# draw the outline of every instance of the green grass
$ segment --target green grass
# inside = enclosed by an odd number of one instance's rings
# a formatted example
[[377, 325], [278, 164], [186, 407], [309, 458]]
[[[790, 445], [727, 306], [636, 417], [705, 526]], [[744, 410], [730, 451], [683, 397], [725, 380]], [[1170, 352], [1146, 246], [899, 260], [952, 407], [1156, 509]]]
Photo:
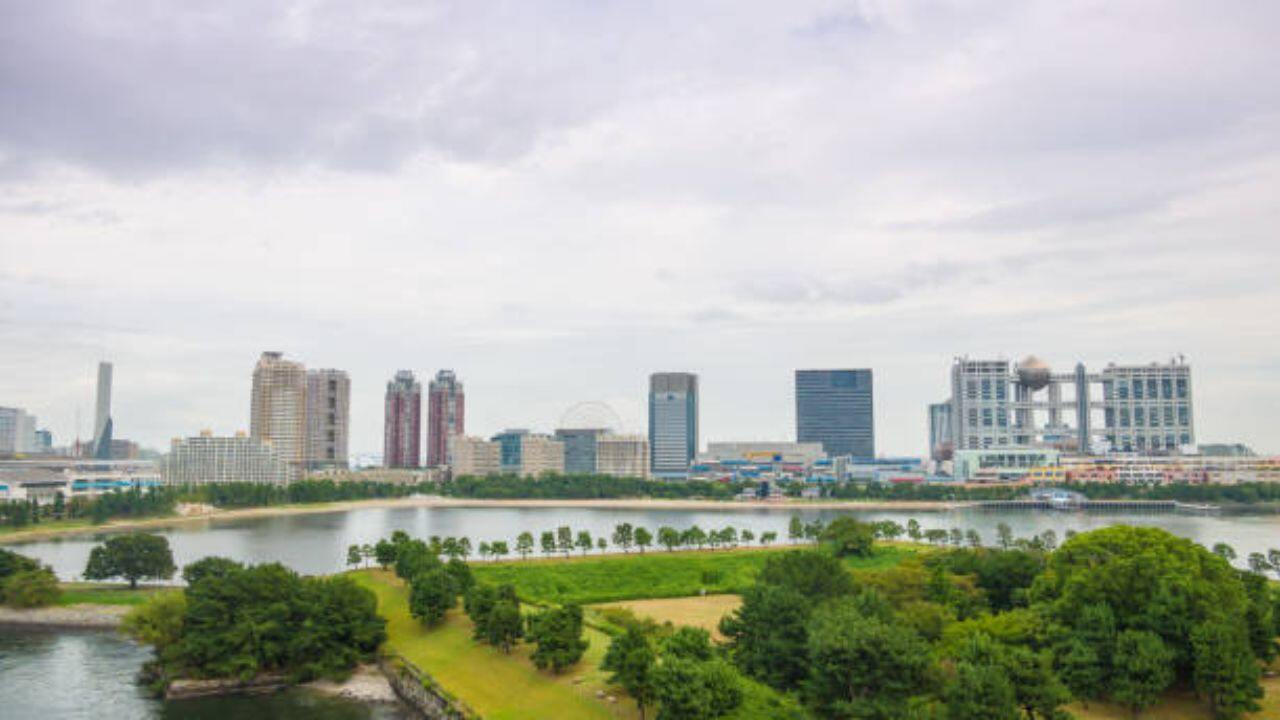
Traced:
[[143, 586], [133, 590], [124, 584], [87, 583], [74, 582], [60, 584], [60, 594], [57, 604], [63, 606], [82, 604], [113, 605], [131, 606], [141, 604], [157, 593], [172, 589], [167, 587]]
[[[473, 571], [478, 580], [495, 584], [511, 583], [522, 599], [529, 602], [562, 604], [572, 602], [587, 604], [647, 598], [691, 597], [704, 591], [708, 594], [740, 593], [751, 585], [767, 558], [795, 550], [789, 546], [766, 549], [755, 548], [730, 550], [679, 552], [654, 551], [616, 555], [545, 559], [475, 564]], [[872, 570], [892, 567], [917, 550], [898, 546], [883, 546], [870, 558], [847, 558], [846, 565], [854, 570]]]
[[581, 664], [559, 676], [537, 670], [529, 659], [530, 647], [522, 645], [510, 654], [472, 640], [472, 624], [460, 610], [451, 611], [440, 626], [428, 630], [408, 614], [407, 587], [392, 574], [381, 571], [363, 571], [351, 574], [356, 581], [373, 590], [378, 597], [380, 614], [388, 620], [387, 648], [399, 654], [429, 674], [450, 693], [488, 720], [516, 720], [549, 718], [582, 719], [639, 718], [634, 705], [624, 698], [614, 704], [595, 698], [596, 690], [607, 690], [603, 673], [599, 669], [609, 638], [597, 631], [587, 628], [588, 649]]

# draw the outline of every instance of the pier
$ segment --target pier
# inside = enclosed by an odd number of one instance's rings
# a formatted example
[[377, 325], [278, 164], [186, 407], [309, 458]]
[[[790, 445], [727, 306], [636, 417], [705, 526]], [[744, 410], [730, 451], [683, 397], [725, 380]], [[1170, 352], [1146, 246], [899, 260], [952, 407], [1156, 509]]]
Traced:
[[1195, 514], [1214, 514], [1221, 509], [1217, 506], [1206, 504], [1185, 503], [1171, 500], [1091, 500], [1074, 495], [1070, 497], [1056, 496], [1040, 496], [1027, 499], [996, 501], [984, 501], [974, 504], [979, 508], [989, 510], [1036, 510], [1118, 512], [1151, 512], [1155, 513], [1172, 512]]

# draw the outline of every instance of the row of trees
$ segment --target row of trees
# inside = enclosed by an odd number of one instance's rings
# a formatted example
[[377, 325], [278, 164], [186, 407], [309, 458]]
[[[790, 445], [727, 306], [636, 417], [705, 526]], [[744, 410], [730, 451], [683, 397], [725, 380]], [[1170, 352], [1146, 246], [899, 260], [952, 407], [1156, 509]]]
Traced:
[[446, 541], [428, 542], [409, 538], [404, 532], [376, 544], [387, 553], [378, 560], [395, 567], [395, 573], [409, 584], [409, 609], [411, 614], [429, 628], [444, 621], [448, 611], [456, 607], [459, 596], [465, 598], [464, 607], [474, 626], [473, 637], [508, 652], [523, 639], [535, 646], [530, 658], [538, 668], [560, 673], [579, 662], [587, 647], [587, 642], [583, 636], [583, 614], [581, 608], [575, 605], [546, 609], [526, 617], [522, 615], [514, 588], [510, 585], [496, 586], [476, 583], [469, 567], [457, 556], [442, 561], [441, 554]]
[[57, 493], [52, 502], [41, 504], [33, 500], [12, 500], [0, 502], [0, 527], [21, 528], [54, 521], [85, 519], [98, 523], [114, 518], [139, 518], [171, 514], [178, 499], [178, 492], [173, 488], [134, 488], [126, 491], [115, 491], [94, 497], [74, 497], [68, 500], [61, 493]]
[[754, 487], [755, 483], [692, 481], [675, 483], [651, 480], [641, 478], [583, 474], [546, 474], [536, 478], [511, 475], [462, 476], [443, 483], [437, 488], [441, 495], [479, 499], [606, 499], [646, 497], [668, 499], [697, 498], [730, 500], [746, 487]]

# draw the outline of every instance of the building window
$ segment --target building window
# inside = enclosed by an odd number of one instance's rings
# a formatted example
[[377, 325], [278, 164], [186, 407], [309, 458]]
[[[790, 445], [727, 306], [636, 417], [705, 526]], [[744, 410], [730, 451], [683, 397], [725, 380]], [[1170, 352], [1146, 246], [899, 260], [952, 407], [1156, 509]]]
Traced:
[[1130, 427], [1130, 414], [1128, 408], [1120, 408], [1120, 427], [1125, 428]]
[[1187, 405], [1178, 405], [1178, 425], [1185, 426], [1189, 425], [1189, 410]]
[[981, 396], [983, 400], [990, 400], [992, 395], [991, 384], [990, 380], [984, 378], [981, 382], [982, 394]]
[[1172, 378], [1163, 378], [1161, 381], [1161, 397], [1164, 399], [1172, 399], [1173, 395]]
[[1147, 380], [1147, 394], [1148, 398], [1155, 399], [1158, 397], [1158, 384], [1156, 379], [1152, 378]]
[[1164, 425], [1171, 426], [1174, 424], [1174, 408], [1170, 405], [1165, 405], [1163, 409]]
[[1176, 380], [1177, 396], [1178, 399], [1185, 399], [1187, 396], [1187, 380], [1184, 378], [1179, 378]]
[[1006, 385], [1003, 381], [998, 381], [995, 386], [996, 394], [996, 398], [999, 400], [1006, 400]]
[[1139, 379], [1133, 381], [1132, 386], [1134, 399], [1144, 399], [1143, 385], [1142, 381]]
[[1128, 385], [1122, 382], [1117, 384], [1116, 388], [1118, 392], [1118, 398], [1122, 400], [1127, 400], [1129, 396]]
[[1133, 412], [1134, 424], [1135, 427], [1141, 427], [1145, 426], [1145, 411], [1143, 407], [1136, 407]]

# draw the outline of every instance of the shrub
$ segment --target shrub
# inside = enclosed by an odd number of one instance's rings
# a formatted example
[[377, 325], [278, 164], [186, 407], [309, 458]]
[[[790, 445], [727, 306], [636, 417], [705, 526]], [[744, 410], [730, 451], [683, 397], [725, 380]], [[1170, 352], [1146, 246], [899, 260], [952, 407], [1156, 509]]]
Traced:
[[53, 571], [45, 566], [34, 569], [22, 570], [11, 575], [0, 586], [0, 593], [5, 604], [20, 608], [30, 608], [47, 606], [56, 602], [59, 595], [58, 583]]

